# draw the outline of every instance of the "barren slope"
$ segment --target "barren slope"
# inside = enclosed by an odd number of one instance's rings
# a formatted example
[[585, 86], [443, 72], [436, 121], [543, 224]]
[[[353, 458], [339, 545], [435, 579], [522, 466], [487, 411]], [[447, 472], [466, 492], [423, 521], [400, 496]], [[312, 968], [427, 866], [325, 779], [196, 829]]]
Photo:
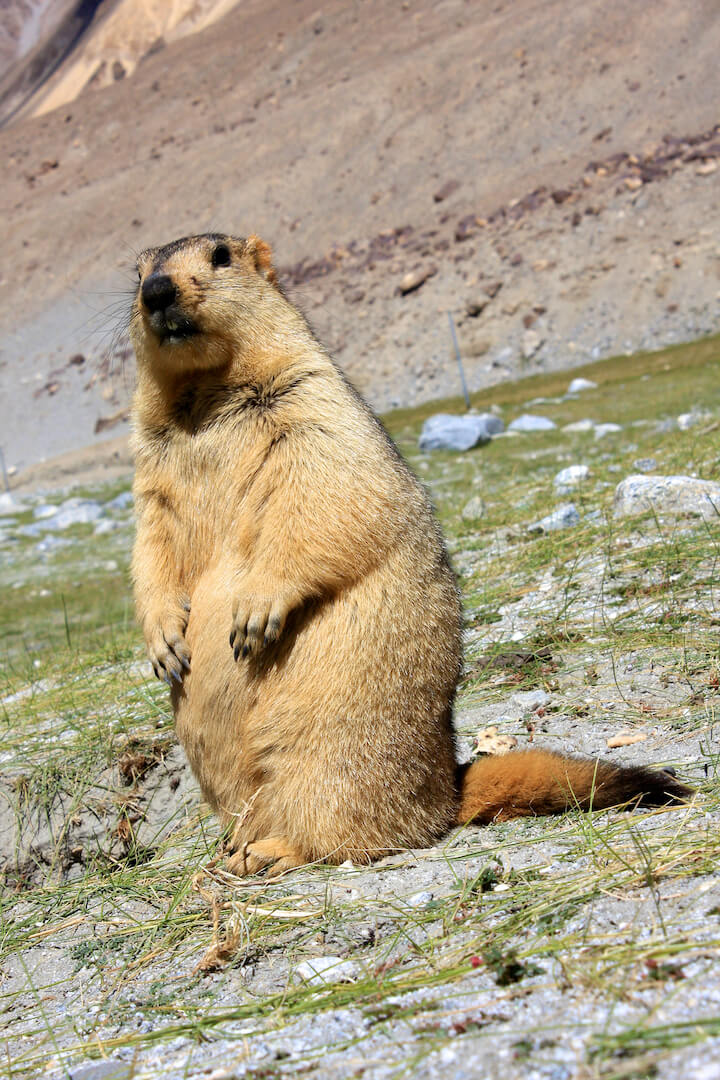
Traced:
[[[599, 174], [586, 166], [620, 152], [658, 155], [663, 135], [706, 136], [703, 146], [712, 148], [717, 114], [717, 62], [720, 28], [712, 0], [683, 5], [661, 0], [651, 7], [597, 1], [571, 6], [561, 0], [498, 2], [330, 3], [249, 0], [203, 32], [168, 46], [147, 59], [131, 77], [36, 119], [23, 120], [0, 132], [0, 155], [6, 164], [0, 211], [10, 224], [0, 263], [4, 447], [11, 465], [89, 442], [96, 419], [122, 411], [133, 379], [129, 369], [112, 383], [89, 370], [109, 354], [133, 282], [133, 250], [211, 227], [243, 234], [256, 229], [273, 243], [282, 267], [327, 259], [328, 272], [290, 274], [294, 295], [355, 380], [379, 407], [456, 390], [441, 374], [447, 351], [444, 308], [460, 317], [474, 292], [499, 279], [503, 288], [481, 319], [484, 333], [467, 348], [471, 380], [475, 387], [515, 369], [528, 352], [531, 364], [569, 364], [587, 356], [712, 329], [717, 288], [717, 250], [712, 230], [718, 190], [713, 156], [678, 163], [632, 186], [633, 162]], [[506, 216], [458, 234], [458, 222], [490, 218], [496, 210], [545, 187], [545, 200], [519, 221]], [[417, 293], [395, 295], [402, 276], [429, 263], [436, 273]], [[573, 226], [574, 205], [547, 197], [555, 190], [572, 190], [582, 221]], [[684, 265], [675, 266], [675, 240], [688, 247]], [[540, 333], [537, 349], [522, 338], [529, 329]], [[409, 225], [411, 234], [380, 234]], [[436, 202], [449, 180], [458, 186]], [[557, 351], [570, 335], [576, 348]], [[87, 361], [66, 367], [78, 351]]]

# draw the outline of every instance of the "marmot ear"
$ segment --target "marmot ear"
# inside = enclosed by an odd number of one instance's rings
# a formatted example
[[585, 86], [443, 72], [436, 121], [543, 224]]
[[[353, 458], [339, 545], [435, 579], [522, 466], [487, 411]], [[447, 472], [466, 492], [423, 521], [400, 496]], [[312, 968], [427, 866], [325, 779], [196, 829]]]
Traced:
[[272, 251], [269, 245], [256, 235], [252, 235], [246, 240], [245, 253], [253, 259], [256, 270], [263, 277], [272, 285], [277, 285], [277, 277], [275, 269], [272, 263]]

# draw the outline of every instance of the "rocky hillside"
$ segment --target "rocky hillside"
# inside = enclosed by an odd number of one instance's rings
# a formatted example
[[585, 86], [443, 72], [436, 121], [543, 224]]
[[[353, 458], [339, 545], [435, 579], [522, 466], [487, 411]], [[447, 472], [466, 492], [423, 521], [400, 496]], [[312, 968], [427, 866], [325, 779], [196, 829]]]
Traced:
[[[193, 35], [178, 40], [149, 21], [140, 37], [158, 41], [138, 66], [103, 48], [69, 56], [54, 76], [53, 88], [82, 69], [84, 90], [71, 104], [8, 124], [0, 134], [0, 155], [6, 164], [0, 211], [12, 225], [0, 256], [3, 446], [11, 468], [122, 431], [133, 374], [124, 332], [133, 279], [134, 251], [178, 235], [214, 228], [244, 234], [255, 229], [272, 242], [291, 292], [350, 375], [376, 406], [384, 408], [457, 392], [446, 312], [454, 314], [472, 388], [524, 371], [571, 365], [595, 356], [696, 336], [715, 327], [719, 253], [712, 225], [718, 195], [717, 68], [720, 28], [712, 0], [658, 1], [649, 20], [643, 6], [593, 0], [585, 4], [445, 0], [362, 4], [248, 0]], [[93, 89], [85, 78], [95, 61], [124, 65], [127, 77]], [[108, 29], [126, 8], [117, 4], [101, 24]]]

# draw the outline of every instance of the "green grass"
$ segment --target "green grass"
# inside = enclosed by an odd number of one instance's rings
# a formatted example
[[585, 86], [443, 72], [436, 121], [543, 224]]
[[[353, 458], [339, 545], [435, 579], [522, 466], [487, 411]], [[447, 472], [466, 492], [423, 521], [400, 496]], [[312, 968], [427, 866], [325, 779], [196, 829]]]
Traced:
[[[140, 770], [157, 768], [173, 745], [172, 720], [164, 686], [149, 680], [129, 598], [129, 529], [91, 540], [91, 529], [79, 529], [73, 543], [39, 559], [33, 539], [5, 544], [0, 579], [0, 793], [26, 829], [39, 818], [53, 823], [56, 856], [24, 876], [8, 865], [0, 907], [0, 1001], [7, 1043], [0, 1076], [30, 1078], [82, 1058], [182, 1044], [196, 1061], [218, 1038], [249, 1039], [337, 1009], [357, 1010], [373, 1033], [392, 1035], [396, 1022], [406, 1025], [396, 1075], [401, 1077], [457, 1038], [507, 1040], [517, 1061], [543, 1062], [564, 1035], [556, 1030], [523, 1029], [512, 1009], [534, 987], [559, 988], [604, 1004], [607, 1024], [587, 1023], [584, 1062], [591, 1077], [649, 1076], [666, 1055], [720, 1036], [720, 1019], [711, 1015], [666, 1017], [656, 990], [671, 998], [703, 986], [720, 943], [720, 886], [714, 876], [720, 851], [714, 729], [718, 718], [720, 593], [718, 528], [690, 520], [614, 519], [612, 490], [639, 457], [656, 457], [659, 471], [718, 477], [720, 426], [710, 420], [687, 432], [655, 430], [654, 420], [702, 406], [718, 415], [717, 340], [602, 363], [580, 370], [600, 385], [577, 399], [526, 406], [534, 396], [560, 398], [569, 380], [567, 373], [539, 376], [475, 395], [476, 407], [500, 406], [506, 420], [522, 411], [543, 412], [562, 425], [585, 416], [622, 423], [624, 430], [603, 440], [561, 431], [498, 440], [472, 453], [421, 455], [416, 448], [420, 424], [439, 404], [389, 415], [387, 425], [432, 494], [458, 568], [465, 600], [467, 645], [460, 706], [505, 702], [517, 690], [543, 687], [551, 693], [546, 740], [556, 738], [553, 718], [559, 709], [591, 731], [602, 714], [618, 728], [662, 731], [671, 760], [702, 786], [702, 797], [689, 808], [640, 814], [576, 814], [461, 831], [427, 852], [410, 853], [361, 872], [319, 867], [277, 881], [229, 879], [215, 860], [220, 830], [210, 814], [194, 802], [138, 841], [137, 789], [123, 777], [123, 754], [140, 754]], [[352, 983], [310, 988], [289, 978], [300, 959], [321, 953], [352, 955], [362, 974]], [[542, 536], [528, 534], [526, 524], [571, 498], [584, 517], [574, 530]], [[578, 460], [591, 466], [590, 481], [571, 496], [557, 496], [551, 479], [561, 467]], [[418, 888], [402, 875], [437, 869], [431, 903], [415, 909], [401, 898]], [[630, 905], [635, 914], [612, 928], [598, 916], [606, 904]], [[331, 1050], [352, 1055], [362, 1076], [363, 1043], [339, 1035]], [[478, 492], [488, 508], [481, 521], [465, 522], [461, 508]], [[444, 1005], [452, 993], [480, 995], [486, 1011]], [[651, 1001], [642, 1020], [614, 1018], [621, 1004]], [[94, 814], [104, 823], [92, 841], [81, 839], [78, 822]], [[312, 1072], [319, 1055], [308, 1049], [297, 1065]], [[505, 728], [527, 739], [528, 717]], [[66, 848], [78, 839], [82, 852], [68, 865]], [[261, 1075], [284, 1075], [281, 1060]], [[109, 498], [121, 488], [82, 493]]]

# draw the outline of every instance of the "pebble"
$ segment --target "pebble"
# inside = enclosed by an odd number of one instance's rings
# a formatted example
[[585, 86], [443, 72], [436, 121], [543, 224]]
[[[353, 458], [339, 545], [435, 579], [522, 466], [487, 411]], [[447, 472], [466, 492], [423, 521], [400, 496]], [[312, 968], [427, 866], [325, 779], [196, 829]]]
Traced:
[[607, 434], [616, 433], [622, 431], [621, 425], [614, 423], [604, 423], [595, 425], [594, 435], [596, 439], [604, 438]]
[[520, 691], [512, 695], [511, 702], [523, 712], [533, 712], [549, 703], [550, 699], [550, 695], [545, 691], [539, 688], [529, 691]]
[[545, 341], [538, 332], [529, 328], [523, 335], [521, 348], [522, 354], [525, 359], [530, 359], [540, 348]]
[[558, 472], [554, 478], [554, 485], [560, 489], [567, 489], [576, 486], [588, 479], [591, 470], [585, 465], [571, 465]]
[[508, 426], [508, 431], [527, 432], [551, 430], [556, 428], [556, 424], [549, 418], [530, 414], [523, 414], [511, 422]]
[[632, 475], [623, 479], [616, 489], [614, 499], [614, 512], [617, 517], [630, 516], [652, 510], [658, 514], [699, 516], [705, 520], [717, 522], [720, 517], [720, 483], [686, 476], [658, 476]]
[[430, 450], [447, 449], [464, 451], [489, 442], [492, 436], [501, 433], [504, 429], [504, 424], [500, 418], [490, 413], [456, 416], [448, 414], [435, 414], [425, 421], [419, 440], [419, 448], [425, 451]]
[[677, 426], [681, 431], [685, 431], [710, 418], [709, 414], [694, 411], [682, 414], [677, 417]]
[[598, 384], [590, 380], [580, 377], [579, 377], [572, 380], [567, 391], [568, 394], [575, 394], [583, 391], [597, 388]]
[[419, 908], [426, 907], [434, 900], [434, 893], [428, 890], [422, 890], [407, 897], [405, 900], [406, 905], [412, 908]]
[[95, 1062], [81, 1063], [69, 1069], [69, 1080], [129, 1080], [131, 1073], [131, 1065], [127, 1062], [111, 1059]]
[[478, 495], [471, 498], [464, 507], [461, 512], [461, 516], [463, 520], [472, 522], [481, 519], [486, 514], [486, 505], [483, 499]]
[[431, 277], [437, 272], [436, 266], [430, 266], [425, 268], [410, 272], [404, 275], [399, 284], [399, 291], [401, 295], [406, 295], [417, 290]]
[[570, 423], [564, 426], [562, 430], [569, 433], [586, 433], [594, 431], [596, 425], [593, 420], [587, 418]]
[[105, 509], [118, 509], [122, 510], [132, 506], [134, 501], [132, 491], [128, 490], [119, 494], [105, 504]]
[[18, 531], [23, 535], [33, 536], [43, 532], [64, 530], [76, 524], [87, 524], [95, 521], [103, 515], [105, 509], [98, 501], [73, 497], [66, 500], [57, 507], [50, 504], [41, 504], [34, 509], [33, 515], [37, 522], [43, 523], [28, 526]]
[[643, 458], [637, 459], [633, 462], [633, 466], [638, 472], [645, 473], [655, 471], [658, 467], [657, 460], [651, 457], [649, 458]]
[[0, 495], [0, 516], [16, 514], [23, 511], [26, 507], [10, 492], [2, 492]]
[[108, 534], [123, 528], [124, 523], [123, 522], [110, 519], [103, 519], [98, 522], [94, 529], [94, 535], [98, 536]]
[[549, 515], [527, 526], [528, 533], [546, 533], [576, 526], [580, 521], [579, 512], [573, 503], [567, 503], [559, 506]]
[[335, 956], [314, 957], [300, 963], [295, 970], [295, 975], [298, 980], [314, 985], [326, 985], [338, 982], [352, 982], [361, 976], [361, 969], [358, 963]]

